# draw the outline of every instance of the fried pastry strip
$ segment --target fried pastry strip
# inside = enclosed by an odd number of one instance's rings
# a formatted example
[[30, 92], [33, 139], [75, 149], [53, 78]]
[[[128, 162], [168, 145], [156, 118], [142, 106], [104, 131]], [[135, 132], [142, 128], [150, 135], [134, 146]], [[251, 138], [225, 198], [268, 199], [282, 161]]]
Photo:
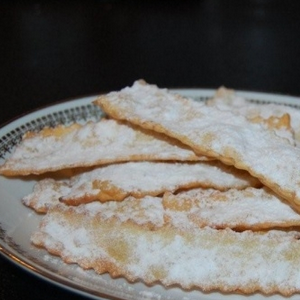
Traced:
[[122, 221], [116, 214], [110, 217], [104, 216], [99, 210], [102, 204], [98, 202], [88, 204], [75, 207], [70, 207], [60, 204], [50, 209], [31, 239], [34, 245], [45, 248], [51, 253], [59, 256], [67, 263], [76, 263], [84, 269], [93, 269], [98, 273], [108, 273], [113, 277], [123, 276], [130, 281], [142, 280], [148, 284], [160, 282], [165, 286], [178, 285], [185, 289], [191, 289], [196, 287], [204, 291], [218, 290], [222, 292], [241, 292], [246, 294], [258, 291], [266, 294], [270, 294], [278, 292], [287, 296], [300, 291], [299, 274], [297, 266], [300, 262], [300, 244], [298, 232], [271, 231], [267, 232], [254, 232], [250, 231], [236, 232], [229, 229], [217, 230], [211, 228], [193, 229], [176, 228], [171, 226], [150, 226], [154, 214], [148, 213], [150, 223], [142, 222], [138, 223], [130, 220], [130, 212], [124, 212]]
[[296, 209], [300, 212], [300, 169], [298, 164], [300, 160], [300, 149], [288, 143], [269, 130], [265, 130], [263, 126], [249, 122], [245, 116], [229, 111], [207, 106], [203, 103], [197, 102], [169, 92], [165, 89], [160, 89], [153, 85], [149, 85], [142, 81], [136, 81], [132, 87], [125, 88], [119, 92], [112, 92], [98, 98], [95, 102], [108, 114], [117, 119], [123, 119], [146, 128], [161, 132], [179, 140], [188, 145], [199, 155], [206, 155], [220, 160], [226, 164], [233, 165], [237, 168], [246, 170], [280, 196], [286, 199]]
[[262, 103], [258, 104], [251, 102], [244, 98], [236, 94], [234, 90], [221, 87], [216, 92], [213, 98], [212, 98], [207, 101], [207, 105], [217, 107], [222, 110], [229, 110], [246, 116], [249, 120], [265, 122], [268, 128], [273, 129], [278, 135], [286, 138], [291, 141], [291, 138], [295, 138], [298, 144], [300, 140], [300, 110], [293, 107], [281, 104], [269, 103]]
[[[215, 228], [232, 228], [240, 230], [249, 229], [255, 230], [278, 227], [285, 228], [291, 226], [300, 226], [300, 216], [290, 206], [270, 192], [268, 189], [256, 189], [250, 187], [244, 190], [231, 189], [226, 191], [219, 191], [212, 189], [203, 189], [199, 188], [181, 192], [177, 194], [166, 192], [162, 198], [146, 196], [140, 198], [128, 197], [121, 201], [107, 201], [101, 206], [104, 211], [106, 208], [113, 209], [110, 214], [121, 208], [121, 211], [130, 210], [134, 201], [136, 210], [142, 211], [147, 199], [155, 199], [158, 205], [162, 205], [161, 212], [164, 216], [166, 221], [174, 226], [181, 226], [202, 227], [207, 226]], [[32, 207], [38, 212], [45, 213], [52, 207], [58, 204], [58, 200], [64, 192], [69, 192], [69, 187], [66, 187], [65, 183], [58, 182], [51, 179], [45, 179], [36, 185], [34, 193], [22, 200], [26, 205]]]
[[129, 196], [133, 196], [139, 198], [149, 195], [156, 196], [168, 191], [173, 192], [181, 188], [202, 187], [209, 187], [221, 190], [226, 190], [232, 188], [242, 189], [250, 186], [257, 187], [261, 186], [261, 183], [247, 172], [230, 167], [217, 162], [176, 163], [160, 162], [131, 162], [127, 163], [115, 164], [100, 167], [76, 175], [67, 180], [42, 179], [34, 187], [33, 193], [23, 198], [23, 203], [39, 212], [46, 212], [51, 205], [57, 204], [59, 200], [70, 205], [77, 205], [97, 200], [103, 202], [110, 200], [120, 201]]
[[145, 130], [123, 123], [112, 120], [103, 119], [99, 122], [95, 123], [90, 122], [84, 125], [74, 124], [68, 127], [63, 126], [59, 126], [55, 128], [47, 128], [37, 133], [30, 132], [25, 135], [20, 145], [16, 147], [15, 151], [0, 168], [0, 173], [8, 176], [19, 175], [37, 174], [69, 168], [94, 166], [113, 162], [149, 160], [170, 160], [187, 161], [208, 160], [207, 158], [198, 156], [188, 147], [173, 139], [166, 136]]
[[250, 187], [243, 190], [232, 189], [225, 191], [220, 191], [212, 189], [205, 189], [199, 188], [180, 192], [177, 194], [166, 192], [163, 197], [163, 205], [167, 219], [174, 225], [190, 222], [201, 228], [207, 226], [218, 229], [230, 228], [238, 230], [244, 230], [248, 229], [255, 230], [260, 230], [270, 228], [287, 228], [293, 226], [300, 226], [300, 215], [296, 212], [284, 201], [276, 196], [267, 188], [258, 189]]

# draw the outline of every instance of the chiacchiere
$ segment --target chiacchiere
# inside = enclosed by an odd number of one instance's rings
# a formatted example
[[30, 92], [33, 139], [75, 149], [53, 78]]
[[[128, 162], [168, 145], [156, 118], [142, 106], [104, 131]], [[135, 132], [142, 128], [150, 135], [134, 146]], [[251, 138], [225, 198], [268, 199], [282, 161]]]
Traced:
[[300, 158], [298, 134], [300, 126], [299, 110], [292, 108], [273, 104], [254, 104], [236, 95], [234, 91], [222, 88], [217, 91], [214, 97], [206, 102], [195, 101], [138, 80], [130, 87], [98, 97], [93, 103], [101, 107], [109, 118], [81, 125], [77, 124], [47, 128], [38, 133], [28, 132], [14, 152], [0, 168], [0, 173], [9, 176], [33, 174], [41, 174], [31, 194], [25, 195], [22, 200], [24, 204], [45, 215], [31, 237], [33, 245], [46, 249], [49, 253], [59, 256], [65, 263], [76, 263], [84, 269], [92, 269], [98, 274], [109, 273], [113, 278], [122, 276], [130, 282], [142, 281], [147, 284], [161, 284], [166, 287], [175, 285], [187, 290], [215, 291], [250, 294], [256, 292], [267, 294], [280, 293], [287, 296], [300, 292], [300, 285], [298, 267], [300, 260], [300, 217], [299, 213], [300, 189], [300, 168], [296, 165]]

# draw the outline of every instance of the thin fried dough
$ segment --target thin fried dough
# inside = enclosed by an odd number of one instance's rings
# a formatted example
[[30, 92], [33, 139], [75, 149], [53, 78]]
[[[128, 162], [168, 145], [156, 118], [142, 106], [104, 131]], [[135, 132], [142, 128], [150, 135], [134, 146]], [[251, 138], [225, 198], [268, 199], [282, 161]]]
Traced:
[[287, 138], [291, 143], [294, 138], [298, 144], [300, 140], [300, 110], [289, 106], [271, 103], [262, 103], [258, 104], [251, 102], [244, 98], [236, 94], [234, 90], [222, 87], [218, 89], [213, 97], [207, 101], [207, 105], [217, 107], [222, 110], [229, 110], [236, 113], [245, 115], [250, 121], [265, 123], [268, 128], [275, 131], [277, 135]]
[[151, 160], [170, 160], [187, 161], [208, 160], [208, 158], [198, 156], [188, 147], [173, 139], [166, 136], [138, 128], [134, 126], [112, 120], [103, 119], [99, 122], [94, 123], [90, 122], [84, 125], [74, 124], [68, 127], [63, 126], [59, 126], [55, 128], [46, 128], [38, 133], [34, 133], [30, 132], [25, 135], [20, 145], [16, 147], [15, 151], [0, 168], [0, 173], [9, 176], [19, 175], [38, 174], [70, 168], [95, 166], [113, 162]]
[[261, 186], [261, 183], [247, 172], [230, 167], [217, 162], [178, 163], [156, 162], [128, 162], [130, 163], [114, 164], [101, 167], [75, 175], [68, 180], [56, 180], [49, 178], [37, 182], [32, 193], [23, 198], [23, 203], [39, 212], [46, 212], [50, 206], [57, 204], [58, 200], [70, 205], [77, 205], [97, 200], [103, 202], [111, 200], [121, 201], [130, 195], [139, 198], [149, 195], [156, 196], [168, 191], [174, 192], [179, 189], [197, 187], [209, 187], [221, 190], [226, 190], [232, 188], [242, 189], [250, 186], [257, 187]]
[[281, 199], [276, 196], [267, 188], [261, 189], [257, 189], [249, 187], [244, 190], [231, 189], [226, 191], [218, 191], [214, 189], [203, 189], [199, 188], [181, 192], [177, 194], [173, 194], [169, 192], [165, 193], [163, 197], [163, 204], [166, 216], [172, 224], [178, 224], [178, 226], [184, 222], [191, 222], [199, 227], [203, 227], [207, 226], [218, 229], [231, 228], [239, 231], [248, 229], [255, 230], [259, 230], [278, 227], [279, 228], [287, 228], [293, 226], [300, 226], [300, 215]]
[[143, 280], [146, 284], [161, 283], [166, 287], [175, 285], [188, 290], [216, 291], [250, 294], [258, 291], [265, 294], [281, 293], [284, 297], [300, 292], [299, 270], [300, 254], [300, 214], [300, 169], [297, 164], [300, 160], [300, 143], [294, 140], [295, 114], [268, 106], [258, 109], [226, 89], [220, 89], [212, 100], [206, 103], [197, 102], [147, 84], [143, 81], [138, 81], [131, 87], [99, 97], [95, 102], [109, 115], [119, 120], [104, 120], [84, 125], [74, 124], [68, 127], [46, 128], [38, 133], [28, 132], [15, 151], [0, 168], [0, 173], [8, 176], [34, 174], [60, 170], [60, 178], [54, 173], [46, 174], [52, 177], [38, 181], [32, 193], [22, 199], [23, 203], [39, 212], [46, 213], [38, 227], [31, 237], [33, 245], [46, 249], [49, 253], [59, 256], [65, 263], [75, 263], [84, 269], [94, 269], [98, 274], [109, 273], [113, 278], [121, 276], [132, 282]]
[[266, 294], [270, 294], [278, 292], [287, 295], [300, 291], [299, 274], [297, 266], [300, 262], [300, 244], [298, 232], [283, 232], [279, 231], [259, 232], [246, 231], [239, 233], [229, 229], [217, 230], [207, 227], [202, 229], [186, 230], [164, 225], [154, 227], [149, 231], [149, 224], [140, 224], [130, 221], [130, 210], [127, 215], [127, 219], [122, 221], [118, 218], [105, 216], [100, 212], [102, 204], [96, 202], [76, 207], [70, 207], [60, 204], [52, 208], [44, 218], [38, 230], [33, 235], [31, 240], [36, 246], [46, 248], [50, 253], [60, 256], [66, 263], [76, 263], [86, 270], [92, 268], [99, 274], [108, 272], [113, 277], [123, 276], [130, 281], [141, 280], [149, 284], [160, 282], [165, 286], [177, 284], [186, 289], [197, 287], [204, 291], [218, 290], [224, 292], [234, 292], [238, 291], [246, 294], [258, 291]]
[[163, 133], [177, 139], [191, 147], [197, 154], [210, 156], [220, 160], [226, 164], [233, 165], [237, 168], [246, 170], [280, 196], [287, 200], [294, 208], [300, 211], [300, 169], [297, 163], [300, 161], [300, 148], [291, 145], [259, 124], [253, 124], [246, 117], [227, 110], [221, 110], [180, 96], [169, 92], [165, 89], [160, 89], [153, 85], [149, 85], [142, 81], [136, 81], [132, 87], [125, 88], [119, 92], [113, 92], [98, 98], [95, 102], [108, 114], [117, 119], [123, 119], [148, 129]]

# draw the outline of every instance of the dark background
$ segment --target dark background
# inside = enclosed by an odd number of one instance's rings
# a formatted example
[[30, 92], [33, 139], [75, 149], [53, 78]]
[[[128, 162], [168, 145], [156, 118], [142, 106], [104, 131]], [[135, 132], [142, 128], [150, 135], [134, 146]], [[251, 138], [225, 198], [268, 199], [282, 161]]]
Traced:
[[[165, 1], [78, 1], [0, 1], [0, 123], [4, 123], [28, 111], [62, 100], [119, 89], [140, 78], [163, 87], [187, 87], [216, 88], [222, 85], [240, 90], [261, 91], [300, 96], [300, 33], [300, 1], [261, 0]], [[0, 300], [39, 299], [83, 299], [83, 298], [44, 282], [15, 266], [0, 256]]]

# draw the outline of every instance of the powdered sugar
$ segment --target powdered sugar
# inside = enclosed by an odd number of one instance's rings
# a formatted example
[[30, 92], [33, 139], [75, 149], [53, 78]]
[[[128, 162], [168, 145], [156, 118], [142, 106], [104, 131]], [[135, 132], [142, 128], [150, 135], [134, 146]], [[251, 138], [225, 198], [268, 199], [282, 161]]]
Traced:
[[90, 122], [82, 126], [77, 124], [73, 125], [69, 128], [61, 127], [55, 129], [49, 134], [49, 129], [46, 129], [47, 134], [43, 131], [37, 134], [27, 134], [10, 158], [0, 168], [0, 173], [11, 175], [21, 174], [24, 175], [32, 173], [39, 174], [47, 171], [51, 171], [74, 167], [85, 166], [93, 166], [110, 162], [133, 160], [192, 160], [207, 159], [196, 156], [193, 151], [168, 137], [152, 134], [118, 122], [114, 120], [103, 120], [96, 123]]
[[295, 133], [295, 137], [298, 141], [300, 137], [300, 110], [289, 106], [276, 104], [272, 103], [262, 104], [258, 104], [252, 103], [244, 98], [239, 96], [232, 90], [227, 89], [223, 87], [217, 90], [215, 96], [207, 102], [208, 104], [217, 106], [220, 110], [229, 110], [233, 112], [237, 112], [246, 116], [251, 117], [261, 116], [265, 119], [275, 116], [279, 117], [286, 113], [290, 116], [291, 126]]
[[259, 229], [273, 227], [287, 227], [300, 225], [300, 215], [296, 212], [286, 203], [276, 196], [269, 189], [262, 189], [248, 188], [244, 190], [231, 189], [223, 192], [212, 189], [197, 189], [181, 192], [175, 195], [170, 193], [166, 193], [163, 198], [163, 202], [166, 214], [177, 227], [186, 226], [192, 223], [201, 227], [208, 226], [216, 228], [233, 228], [246, 229], [244, 228]]
[[[260, 124], [264, 124], [264, 121], [273, 120], [272, 122], [273, 128], [271, 128], [277, 135], [284, 138], [292, 144], [296, 143], [295, 142], [295, 137], [297, 140], [299, 135], [300, 129], [300, 124], [299, 120], [300, 114], [299, 110], [289, 107], [283, 105], [273, 104], [255, 104], [248, 101], [246, 99], [236, 95], [234, 91], [221, 87], [216, 92], [213, 98], [212, 98], [207, 101], [207, 105], [216, 107], [221, 110], [226, 110], [236, 114], [241, 114], [252, 121], [256, 119], [262, 119]], [[285, 114], [288, 114], [289, 124], [278, 124]]]
[[[252, 124], [242, 115], [237, 115], [229, 111], [203, 105], [189, 99], [182, 98], [164, 90], [160, 90], [155, 86], [139, 82], [135, 82], [133, 86], [120, 92], [101, 97], [96, 101], [107, 113], [112, 115], [116, 118], [125, 119], [147, 128], [151, 128], [165, 133], [180, 140], [190, 146], [196, 153], [215, 157], [238, 168], [247, 170], [254, 176], [259, 178], [262, 182], [291, 203], [296, 209], [300, 202], [300, 168], [296, 165], [300, 160], [300, 149], [283, 141], [273, 133], [264, 129], [260, 124]], [[171, 115], [180, 116], [174, 121], [165, 121], [163, 117], [166, 111]], [[142, 97], [144, 93], [148, 94], [147, 101]]]
[[[32, 241], [37, 245], [46, 247], [50, 252], [59, 250], [60, 256], [67, 261], [73, 261], [85, 268], [93, 267], [97, 272], [111, 272], [115, 275], [122, 275], [131, 280], [141, 278], [148, 283], [160, 281], [165, 285], [179, 284], [184, 288], [191, 288], [195, 286], [207, 291], [215, 289], [228, 292], [238, 290], [248, 293], [258, 290], [268, 293], [278, 291], [287, 295], [300, 290], [299, 280], [300, 276], [295, 265], [300, 264], [300, 245], [297, 232], [270, 231], [264, 234], [247, 231], [238, 233], [230, 230], [216, 230], [209, 228], [185, 230], [162, 226], [152, 230], [126, 222], [121, 223], [106, 219], [94, 214], [90, 215], [87, 210], [81, 207], [69, 208], [60, 205], [50, 211], [45, 217], [39, 231], [33, 235]], [[84, 238], [81, 232], [82, 228], [90, 228], [85, 233]], [[114, 266], [111, 270], [110, 265]]]
[[122, 200], [127, 196], [132, 195], [139, 198], [148, 195], [156, 196], [166, 191], [174, 192], [180, 188], [195, 187], [199, 186], [216, 188], [223, 190], [231, 188], [241, 189], [250, 186], [259, 186], [260, 183], [246, 172], [237, 170], [217, 162], [178, 163], [156, 162], [130, 162], [128, 163], [114, 164], [101, 167], [75, 175], [68, 180], [43, 179], [37, 182], [32, 193], [23, 198], [24, 204], [31, 207], [40, 212], [46, 212], [50, 206], [57, 204], [59, 200], [72, 204], [76, 204], [85, 203], [96, 200], [102, 201], [113, 200]]
[[[51, 253], [61, 256], [64, 261], [77, 263], [83, 268], [92, 268], [99, 273], [108, 272], [114, 277], [123, 276], [132, 281], [141, 279], [145, 282], [151, 284], [158, 281], [167, 286], [175, 284], [187, 289], [198, 287], [202, 290], [209, 291], [217, 289], [223, 292], [253, 293], [257, 290], [268, 294], [279, 292], [286, 296], [300, 291], [298, 265], [300, 261], [300, 251], [299, 232], [282, 230], [250, 231], [244, 229], [261, 229], [299, 225], [299, 215], [282, 199], [271, 192], [268, 188], [256, 189], [251, 187], [241, 191], [234, 189], [226, 191], [218, 191], [211, 189], [196, 189], [173, 194], [169, 192], [164, 194], [163, 198], [147, 196], [140, 199], [128, 197], [121, 202], [113, 201], [102, 203], [97, 202], [71, 207], [61, 203], [51, 207], [32, 239], [34, 244], [45, 248]], [[165, 90], [159, 90], [146, 86], [145, 91], [136, 86], [138, 96], [142, 98], [137, 100], [137, 114], [133, 115], [131, 121], [140, 124], [142, 115], [142, 123], [156, 130], [168, 133], [190, 145], [199, 153], [216, 157], [225, 162], [247, 170], [284, 196], [290, 191], [286, 180], [293, 180], [291, 188], [298, 179], [297, 167], [290, 167], [296, 156], [292, 147], [259, 124], [250, 124], [244, 116], [236, 112], [216, 110], [215, 115], [203, 104], [190, 104], [191, 100], [172, 95]], [[171, 173], [166, 172], [166, 168], [156, 169], [155, 163], [144, 162], [136, 169], [138, 163], [127, 163], [102, 167], [64, 181], [58, 181], [61, 186], [52, 181], [48, 181], [53, 187], [56, 199], [60, 192], [68, 194], [72, 197], [85, 195], [86, 190], [95, 197], [98, 192], [97, 180], [112, 180], [122, 189], [139, 190], [139, 184], [144, 181], [142, 188], [153, 188], [167, 178], [166, 182], [171, 191], [179, 178], [189, 180], [195, 175], [192, 171], [183, 170], [176, 168], [182, 163], [172, 164]], [[223, 180], [223, 175], [218, 178], [218, 165], [215, 171], [201, 169], [202, 175], [218, 180]], [[133, 88], [126, 88], [121, 101], [131, 101]], [[81, 138], [87, 138], [94, 143], [100, 137], [83, 131]], [[149, 104], [154, 96], [162, 100], [163, 108], [154, 103]], [[165, 105], [173, 100], [175, 109], [169, 109]], [[148, 115], [143, 113], [143, 105], [152, 110]], [[152, 113], [156, 114], [155, 119], [164, 121], [154, 124]], [[227, 227], [238, 228], [244, 232], [235, 232]], [[107, 168], [106, 178], [101, 172]], [[52, 197], [51, 191], [46, 189], [48, 196]], [[134, 167], [127, 170], [118, 167]], [[120, 93], [112, 93], [118, 98]], [[152, 294], [144, 293], [146, 298]], [[273, 155], [274, 147], [277, 154]], [[105, 139], [109, 141], [109, 134]], [[206, 164], [211, 166], [215, 163]]]

